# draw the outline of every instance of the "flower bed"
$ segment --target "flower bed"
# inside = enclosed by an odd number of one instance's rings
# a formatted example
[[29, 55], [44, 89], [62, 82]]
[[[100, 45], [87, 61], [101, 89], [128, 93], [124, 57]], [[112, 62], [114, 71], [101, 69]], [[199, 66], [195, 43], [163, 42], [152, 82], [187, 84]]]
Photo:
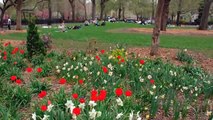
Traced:
[[[172, 119], [188, 118], [190, 110], [195, 109], [193, 117], [201, 115], [202, 119], [212, 118], [212, 106], [213, 80], [211, 76], [205, 73], [202, 69], [188, 65], [184, 66], [178, 67], [170, 63], [165, 63], [160, 59], [153, 60], [136, 58], [134, 55], [131, 56], [123, 49], [118, 48], [109, 52], [102, 50], [94, 54], [86, 54], [83, 52], [77, 52], [70, 55], [63, 53], [51, 52], [44, 56], [42, 55], [33, 57], [31, 61], [28, 61], [24, 45], [22, 48], [14, 48], [8, 43], [0, 47], [0, 89], [2, 93], [0, 96], [0, 117], [7, 119], [22, 119], [30, 116], [32, 120], [40, 119], [45, 120], [49, 119], [66, 120], [74, 119], [83, 120], [93, 119], [102, 120], [112, 120], [119, 119], [124, 120], [128, 119], [130, 120], [155, 119], [158, 114], [159, 110]], [[20, 115], [19, 110], [27, 107], [26, 114]], [[55, 85], [59, 86], [59, 90], [55, 89]], [[203, 97], [203, 101], [199, 100]], [[56, 78], [54, 79], [47, 79], [49, 78]]]

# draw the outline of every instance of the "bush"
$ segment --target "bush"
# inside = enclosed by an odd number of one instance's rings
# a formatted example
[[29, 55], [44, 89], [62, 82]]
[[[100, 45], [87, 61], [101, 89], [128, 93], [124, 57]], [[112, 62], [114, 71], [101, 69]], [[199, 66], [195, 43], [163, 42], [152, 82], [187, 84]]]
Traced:
[[48, 91], [46, 90], [50, 90], [50, 85], [48, 85], [48, 84], [44, 82], [40, 82], [36, 80], [32, 80], [34, 81], [31, 81], [30, 88], [31, 88], [31, 92], [34, 93], [39, 93], [43, 90]]
[[44, 63], [44, 59], [45, 59], [44, 55], [41, 54], [41, 55], [34, 56], [31, 60], [31, 63], [33, 63], [33, 66], [38, 66]]
[[40, 39], [39, 34], [37, 28], [33, 19], [32, 18], [29, 22], [28, 26], [27, 39], [27, 45], [28, 57], [31, 58], [32, 58], [33, 55], [39, 55], [41, 54], [46, 55], [46, 49], [44, 44], [42, 40]]
[[182, 50], [178, 52], [177, 55], [177, 60], [182, 61], [180, 62], [185, 62], [191, 64], [193, 62], [193, 58], [189, 55], [188, 55], [186, 51]]

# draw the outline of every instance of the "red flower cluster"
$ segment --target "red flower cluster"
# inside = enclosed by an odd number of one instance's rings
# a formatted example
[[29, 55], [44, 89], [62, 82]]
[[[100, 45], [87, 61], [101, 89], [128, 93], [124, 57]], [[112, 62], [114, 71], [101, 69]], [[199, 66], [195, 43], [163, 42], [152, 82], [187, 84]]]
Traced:
[[104, 101], [105, 100], [107, 95], [107, 91], [105, 90], [100, 90], [100, 94], [98, 96], [98, 92], [96, 90], [92, 90], [91, 93], [91, 101], [94, 101], [95, 102], [99, 100], [100, 101]]
[[7, 59], [7, 52], [5, 51], [2, 53], [4, 54], [3, 59], [4, 60], [6, 61]]
[[19, 50], [19, 48], [14, 48], [11, 54], [16, 54]]
[[43, 98], [47, 95], [46, 91], [41, 91], [38, 95], [39, 98]]
[[[115, 90], [115, 94], [119, 97], [123, 95], [123, 89], [122, 88], [118, 88]], [[126, 96], [128, 97], [132, 96], [132, 91], [131, 90], [127, 90], [125, 93]]]
[[11, 81], [15, 81], [16, 83], [17, 84], [19, 85], [23, 82], [19, 79], [17, 79], [17, 76], [11, 76], [10, 79]]
[[8, 42], [3, 45], [6, 47], [12, 43]]
[[100, 61], [100, 57], [98, 56], [96, 56], [96, 60]]
[[65, 84], [66, 83], [66, 79], [62, 78], [59, 80], [59, 84]]
[[108, 68], [104, 66], [103, 65], [102, 69], [104, 73], [108, 73]]

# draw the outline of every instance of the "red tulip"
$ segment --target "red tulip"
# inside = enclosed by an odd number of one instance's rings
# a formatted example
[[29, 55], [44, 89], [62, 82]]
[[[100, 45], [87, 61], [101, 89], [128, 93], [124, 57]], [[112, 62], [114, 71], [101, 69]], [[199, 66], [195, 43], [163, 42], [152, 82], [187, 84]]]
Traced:
[[73, 109], [72, 113], [76, 115], [77, 116], [81, 113], [81, 109], [77, 107]]
[[66, 83], [66, 79], [62, 78], [59, 80], [59, 84], [65, 84]]
[[39, 73], [42, 72], [42, 68], [37, 68], [37, 72]]
[[156, 82], [152, 79], [151, 78], [150, 82], [152, 85]]
[[41, 108], [41, 109], [44, 113], [47, 109], [47, 106], [46, 105], [42, 105]]
[[125, 92], [126, 97], [127, 96], [128, 97], [132, 96], [132, 91], [128, 90]]
[[145, 61], [144, 60], [140, 60], [140, 64], [144, 65], [145, 63]]
[[72, 94], [72, 97], [75, 99], [79, 98], [78, 97], [78, 95], [79, 94], [76, 93]]
[[12, 76], [9, 78], [13, 81], [14, 81], [18, 78], [16, 76]]
[[122, 88], [117, 88], [115, 91], [115, 92], [118, 97], [122, 95], [123, 93], [123, 92]]

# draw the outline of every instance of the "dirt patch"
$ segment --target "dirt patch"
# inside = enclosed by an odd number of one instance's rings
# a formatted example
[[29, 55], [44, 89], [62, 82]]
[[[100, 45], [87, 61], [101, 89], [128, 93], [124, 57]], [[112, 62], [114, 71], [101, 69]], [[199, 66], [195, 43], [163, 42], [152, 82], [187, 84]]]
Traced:
[[[174, 64], [180, 66], [178, 65], [183, 65], [183, 63], [177, 60], [176, 55], [179, 50], [177, 49], [161, 48], [159, 50], [159, 54], [156, 56], [151, 56], [149, 55], [150, 51], [150, 48], [129, 48], [128, 51], [129, 52], [135, 53], [138, 57], [144, 58], [148, 58], [152, 59], [161, 58], [166, 62], [168, 61]], [[192, 56], [195, 61], [196, 59], [196, 64], [194, 65], [199, 66], [205, 70], [211, 73], [213, 73], [213, 59], [209, 58], [208, 58], [204, 55], [202, 53], [196, 52], [196, 53], [192, 51], [187, 51], [188, 54]]]
[[28, 31], [24, 30], [3, 30], [5, 31], [0, 31], [0, 35], [5, 35], [13, 33], [26, 33]]
[[[161, 31], [161, 34], [179, 35], [196, 35], [209, 36], [213, 36], [213, 30], [202, 30], [202, 31], [194, 29], [170, 29], [166, 31]], [[127, 29], [122, 29], [110, 30], [109, 32], [128, 33], [143, 33], [152, 34], [153, 30], [152, 28], [129, 28]]]
[[26, 44], [26, 41], [24, 40], [11, 40], [3, 39], [3, 41], [0, 41], [1, 44], [2, 42], [3, 46], [7, 44], [10, 44], [14, 47], [20, 47]]

